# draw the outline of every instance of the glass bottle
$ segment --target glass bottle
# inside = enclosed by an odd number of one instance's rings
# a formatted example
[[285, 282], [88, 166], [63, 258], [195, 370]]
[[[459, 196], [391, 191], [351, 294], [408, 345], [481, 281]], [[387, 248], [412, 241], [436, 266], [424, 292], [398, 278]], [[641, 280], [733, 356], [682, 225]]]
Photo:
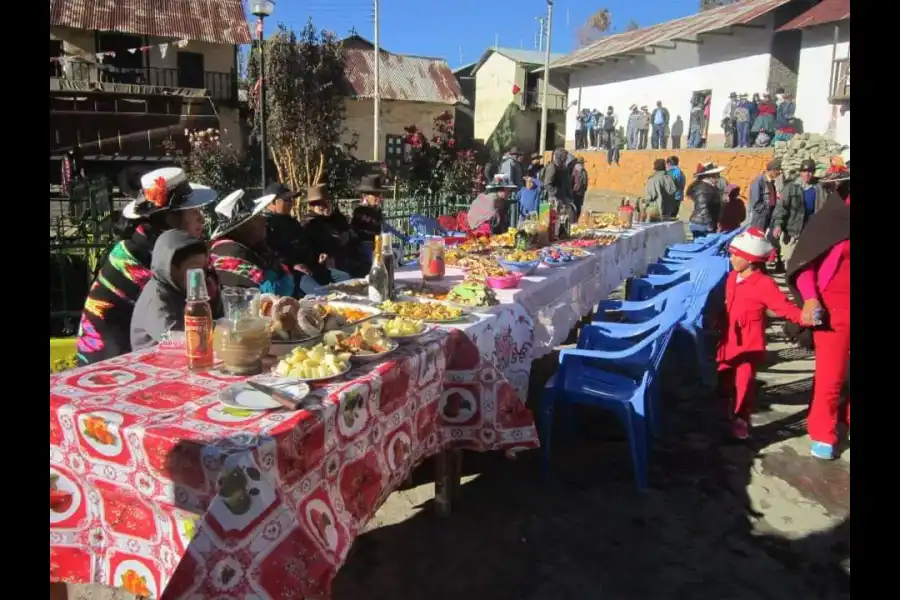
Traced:
[[213, 325], [212, 312], [209, 302], [209, 296], [206, 284], [206, 272], [202, 269], [189, 269], [186, 276], [186, 302], [184, 312], [185, 341], [188, 364], [189, 369], [206, 369], [212, 367], [214, 361], [213, 340]]
[[393, 250], [392, 237], [392, 233], [381, 233], [382, 243], [382, 253], [383, 259], [388, 275], [388, 281], [386, 290], [387, 300], [394, 300], [395, 296], [395, 258]]
[[368, 277], [368, 297], [370, 301], [377, 303], [381, 303], [388, 299], [387, 295], [388, 281], [389, 275], [384, 260], [381, 235], [376, 235], [374, 241], [375, 245], [374, 249], [372, 265]]

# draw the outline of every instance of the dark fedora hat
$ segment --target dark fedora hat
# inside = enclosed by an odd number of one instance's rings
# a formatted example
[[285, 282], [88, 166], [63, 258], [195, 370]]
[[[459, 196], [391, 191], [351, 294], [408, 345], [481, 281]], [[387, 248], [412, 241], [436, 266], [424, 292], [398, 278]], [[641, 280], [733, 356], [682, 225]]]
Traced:
[[296, 192], [292, 190], [284, 184], [279, 182], [275, 182], [266, 187], [263, 193], [264, 196], [272, 195], [277, 199], [291, 200], [301, 195], [301, 192]]
[[382, 185], [382, 179], [381, 175], [373, 174], [362, 176], [360, 183], [357, 187], [357, 191], [361, 193], [367, 194], [380, 195], [392, 191], [392, 189]]

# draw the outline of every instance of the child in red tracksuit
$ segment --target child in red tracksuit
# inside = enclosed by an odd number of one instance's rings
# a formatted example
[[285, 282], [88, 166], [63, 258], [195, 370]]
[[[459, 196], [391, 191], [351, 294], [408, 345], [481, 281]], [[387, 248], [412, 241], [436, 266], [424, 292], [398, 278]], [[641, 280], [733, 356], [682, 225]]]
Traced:
[[717, 352], [718, 367], [721, 390], [732, 403], [732, 435], [739, 440], [749, 437], [750, 418], [755, 399], [755, 375], [757, 367], [765, 356], [766, 345], [765, 341], [766, 309], [781, 317], [802, 325], [801, 310], [791, 302], [762, 268], [774, 251], [772, 244], [767, 241], [764, 232], [756, 228], [751, 228], [736, 237], [730, 245], [730, 261], [733, 268], [726, 281], [725, 310], [722, 335]]

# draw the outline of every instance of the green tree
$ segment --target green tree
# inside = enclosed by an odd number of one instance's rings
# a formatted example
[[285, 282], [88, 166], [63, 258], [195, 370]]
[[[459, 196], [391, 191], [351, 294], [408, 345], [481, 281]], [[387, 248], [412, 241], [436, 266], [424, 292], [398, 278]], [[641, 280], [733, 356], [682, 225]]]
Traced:
[[[348, 95], [341, 46], [332, 33], [318, 30], [310, 20], [299, 35], [282, 25], [265, 42], [265, 110], [267, 143], [269, 155], [275, 166], [279, 180], [293, 189], [305, 189], [313, 185], [326, 182], [326, 169], [330, 157], [339, 149], [345, 111], [344, 102]], [[248, 81], [258, 82], [260, 75], [258, 46], [250, 51], [247, 65]], [[254, 132], [258, 134], [260, 126], [259, 111], [254, 109]], [[253, 86], [254, 107], [258, 107], [258, 92]]]

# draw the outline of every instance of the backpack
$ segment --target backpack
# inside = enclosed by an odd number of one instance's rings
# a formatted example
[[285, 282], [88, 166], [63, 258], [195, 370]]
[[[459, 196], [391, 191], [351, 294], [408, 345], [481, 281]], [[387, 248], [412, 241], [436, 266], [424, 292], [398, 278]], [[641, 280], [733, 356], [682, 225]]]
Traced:
[[587, 186], [587, 175], [584, 166], [580, 164], [576, 164], [573, 169], [572, 174], [572, 189], [574, 193], [584, 193]]

